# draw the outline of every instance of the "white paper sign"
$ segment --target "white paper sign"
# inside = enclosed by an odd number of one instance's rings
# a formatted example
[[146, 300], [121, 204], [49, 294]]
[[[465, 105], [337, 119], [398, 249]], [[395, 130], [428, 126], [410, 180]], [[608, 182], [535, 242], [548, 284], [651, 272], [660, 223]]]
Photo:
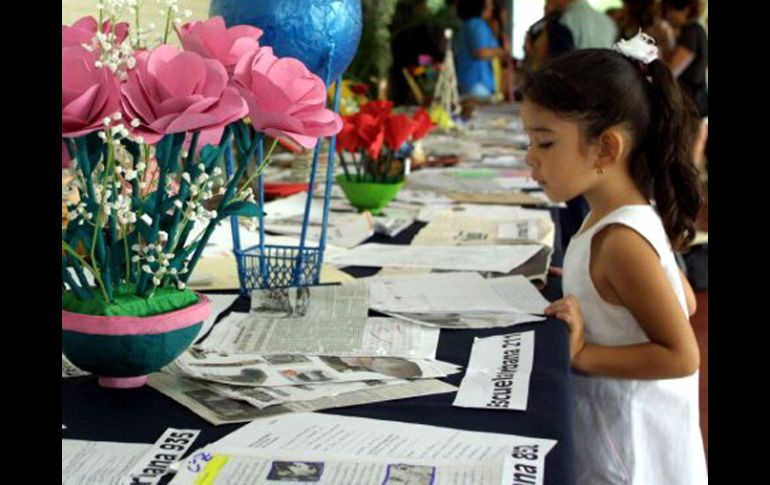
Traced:
[[551, 448], [544, 448], [538, 444], [520, 445], [514, 446], [511, 452], [505, 457], [501, 483], [505, 485], [542, 485], [545, 472], [545, 456]]
[[147, 485], [156, 484], [169, 470], [171, 466], [182, 458], [200, 433], [200, 430], [168, 428], [149, 450], [137, 461], [125, 478], [120, 481], [120, 485], [132, 485], [136, 484]]
[[453, 405], [457, 406], [488, 409], [526, 410], [530, 377], [532, 368], [534, 349], [534, 331], [529, 331], [479, 339], [474, 342], [467, 370]]

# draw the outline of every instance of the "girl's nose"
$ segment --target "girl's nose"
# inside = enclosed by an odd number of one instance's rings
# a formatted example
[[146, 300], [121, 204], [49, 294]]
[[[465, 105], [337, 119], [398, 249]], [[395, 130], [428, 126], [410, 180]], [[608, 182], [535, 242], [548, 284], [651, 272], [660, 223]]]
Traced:
[[530, 167], [534, 167], [537, 163], [537, 162], [534, 155], [532, 154], [532, 150], [528, 149], [525, 156], [524, 160], [526, 164]]

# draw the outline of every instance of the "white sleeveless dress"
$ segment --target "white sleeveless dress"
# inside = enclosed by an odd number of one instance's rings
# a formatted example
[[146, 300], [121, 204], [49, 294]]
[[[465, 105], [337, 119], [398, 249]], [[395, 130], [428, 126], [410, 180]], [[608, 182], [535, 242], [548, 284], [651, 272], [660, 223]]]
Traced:
[[[635, 380], [573, 374], [575, 394], [575, 434], [577, 485], [627, 484], [640, 485], [704, 485], [709, 482], [699, 420], [699, 378], [697, 373], [683, 378], [652, 380]], [[601, 298], [591, 279], [589, 269], [592, 237], [609, 224], [620, 224], [630, 227], [646, 239], [657, 250], [661, 264], [685, 314], [688, 314], [685, 294], [672, 250], [661, 221], [655, 209], [648, 205], [630, 205], [621, 207], [606, 216], [590, 228], [572, 238], [564, 258], [563, 279], [563, 294], [577, 296], [584, 316], [586, 341], [598, 345], [617, 346], [649, 342], [648, 338], [631, 313], [624, 307], [608, 303]]]

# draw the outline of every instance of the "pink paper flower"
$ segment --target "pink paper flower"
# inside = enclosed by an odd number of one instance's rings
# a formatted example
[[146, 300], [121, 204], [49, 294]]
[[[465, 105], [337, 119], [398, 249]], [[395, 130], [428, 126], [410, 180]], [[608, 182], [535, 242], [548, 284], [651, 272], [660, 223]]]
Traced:
[[261, 47], [256, 51], [242, 58], [236, 66], [233, 81], [248, 105], [250, 116], [255, 129], [275, 137], [289, 137], [305, 148], [311, 148], [316, 145], [318, 137], [333, 135], [342, 129], [342, 120], [337, 114], [325, 107], [326, 97], [326, 89], [323, 81], [309, 70], [298, 60], [291, 58], [277, 58], [269, 47]]
[[[80, 46], [85, 43], [90, 45], [92, 40], [96, 33], [98, 23], [96, 19], [90, 16], [86, 16], [76, 21], [70, 26], [62, 25], [62, 47], [66, 47], [74, 45]], [[115, 25], [116, 44], [120, 44], [128, 36], [129, 26], [127, 22], [120, 22]], [[102, 33], [109, 33], [111, 25], [109, 21], [105, 21], [102, 25]]]
[[204, 21], [197, 21], [185, 23], [177, 32], [184, 50], [195, 52], [204, 57], [219, 60], [225, 67], [229, 75], [233, 74], [237, 62], [244, 56], [259, 48], [258, 40], [263, 33], [260, 29], [250, 26], [242, 25], [226, 28], [225, 22], [221, 16], [217, 16]]
[[166, 134], [200, 130], [221, 130], [224, 126], [245, 116], [248, 108], [236, 89], [227, 86], [228, 76], [222, 64], [216, 60], [206, 59], [193, 52], [183, 52], [170, 45], [162, 45], [149, 52], [143, 51], [136, 54], [136, 67], [130, 71], [128, 79], [122, 87], [122, 103], [128, 123], [132, 126], [133, 134], [142, 137], [146, 143], [154, 144]]
[[105, 67], [101, 68], [96, 68], [97, 55], [78, 46], [72, 46], [62, 49], [62, 137], [77, 137], [100, 129], [104, 118], [109, 117], [120, 110], [120, 89], [118, 80], [109, 68]]

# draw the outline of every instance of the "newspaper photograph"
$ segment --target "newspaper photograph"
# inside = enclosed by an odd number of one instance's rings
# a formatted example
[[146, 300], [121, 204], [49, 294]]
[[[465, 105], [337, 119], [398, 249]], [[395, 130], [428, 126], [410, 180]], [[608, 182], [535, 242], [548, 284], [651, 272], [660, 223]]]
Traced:
[[298, 355], [260, 356], [246, 356], [242, 354], [229, 354], [216, 352], [187, 351], [168, 367], [175, 373], [197, 379], [237, 386], [261, 386], [265, 387], [376, 380], [384, 379], [425, 378], [442, 377], [460, 371], [458, 366], [445, 362], [423, 359], [409, 359], [385, 356], [351, 357]]
[[256, 419], [294, 412], [310, 412], [314, 411], [429, 395], [447, 393], [456, 391], [457, 387], [435, 379], [422, 379], [397, 385], [375, 386], [362, 390], [300, 402], [288, 402], [284, 404], [260, 409], [244, 401], [233, 399], [220, 393], [208, 383], [181, 377], [162, 372], [149, 375], [148, 385], [181, 404], [213, 425], [248, 422]]
[[375, 458], [361, 459], [356, 457], [333, 454], [276, 452], [241, 447], [223, 448], [207, 447], [198, 451], [186, 460], [172, 481], [170, 485], [195, 485], [204, 482], [212, 485], [239, 484], [248, 483], [258, 485], [263, 484], [267, 485], [284, 481], [335, 485], [344, 484], [369, 485], [431, 485], [435, 484], [448, 485], [500, 485], [502, 479], [503, 459], [465, 462]]
[[533, 362], [535, 336], [533, 331], [475, 339], [471, 352], [468, 367], [453, 405], [463, 407], [503, 410], [526, 410], [530, 378]]

